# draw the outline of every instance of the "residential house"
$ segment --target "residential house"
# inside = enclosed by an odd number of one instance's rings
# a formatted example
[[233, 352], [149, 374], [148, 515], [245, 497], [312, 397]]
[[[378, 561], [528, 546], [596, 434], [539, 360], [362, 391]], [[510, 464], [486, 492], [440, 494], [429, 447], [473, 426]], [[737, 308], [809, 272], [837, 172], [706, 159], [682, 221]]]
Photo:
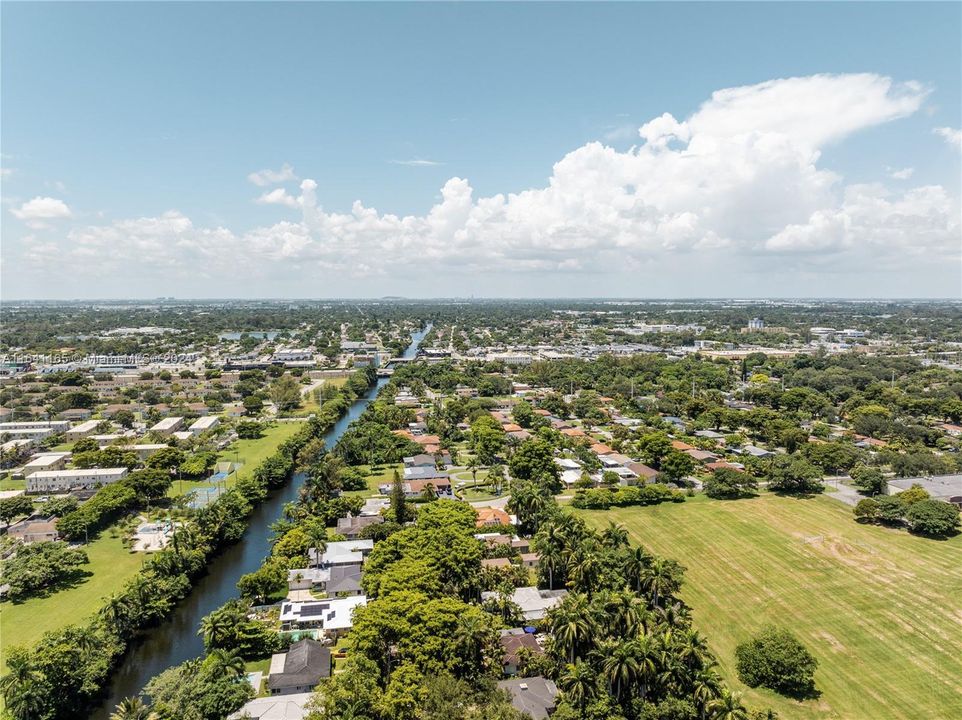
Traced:
[[319, 629], [335, 640], [348, 632], [353, 625], [353, 611], [357, 607], [366, 605], [367, 599], [365, 595], [300, 602], [286, 601], [281, 604], [280, 621], [282, 630]]
[[346, 517], [339, 518], [336, 527], [336, 533], [345, 537], [349, 540], [354, 540], [359, 538], [362, 531], [368, 526], [380, 524], [385, 520], [381, 515], [366, 515], [354, 516], [349, 513]]
[[485, 527], [512, 525], [512, 518], [503, 510], [499, 508], [489, 507], [483, 507], [481, 508], [476, 508], [476, 527], [480, 528]]
[[69, 421], [83, 421], [88, 419], [93, 415], [93, 411], [91, 409], [83, 408], [73, 408], [62, 411], [59, 415], [61, 419]]
[[267, 683], [270, 695], [282, 695], [311, 692], [323, 678], [328, 678], [331, 674], [331, 650], [319, 642], [310, 638], [300, 640], [291, 645], [287, 652], [274, 654], [271, 659]]
[[497, 682], [498, 688], [506, 691], [511, 695], [513, 707], [520, 712], [524, 713], [534, 720], [543, 720], [553, 713], [557, 704], [558, 689], [552, 681], [540, 676], [525, 678], [514, 678]]
[[632, 472], [634, 476], [647, 482], [653, 482], [657, 477], [658, 471], [643, 463], [639, 462], [631, 462], [626, 465], [628, 470]]
[[774, 456], [774, 452], [759, 447], [751, 444], [747, 444], [737, 449], [731, 451], [737, 454], [749, 455], [758, 458], [766, 458]]
[[684, 451], [684, 454], [686, 454], [699, 463], [704, 464], [717, 461], [719, 457], [717, 454], [694, 448]]
[[[415, 478], [401, 482], [402, 489], [406, 498], [411, 499], [422, 496], [426, 490], [431, 489], [438, 497], [447, 498], [453, 498], [453, 493], [451, 483], [449, 478], [445, 477], [432, 477], [434, 478], [420, 479]], [[392, 483], [379, 485], [379, 492], [384, 495], [388, 495], [391, 491]]]
[[309, 704], [313, 697], [313, 692], [301, 693], [255, 698], [249, 701], [238, 711], [228, 716], [228, 720], [304, 720], [309, 713]]
[[203, 416], [198, 419], [189, 426], [188, 431], [192, 436], [197, 436], [206, 431], [209, 431], [214, 429], [220, 425], [220, 419], [215, 416]]
[[59, 537], [56, 528], [56, 518], [29, 518], [21, 520], [8, 526], [6, 531], [8, 537], [27, 544], [35, 542], [54, 541]]
[[499, 641], [503, 651], [502, 658], [503, 673], [512, 676], [517, 674], [523, 661], [523, 655], [538, 656], [544, 655], [544, 651], [534, 635], [521, 628], [513, 628], [500, 631]]
[[[567, 593], [567, 590], [544, 590], [531, 586], [515, 588], [510, 599], [520, 608], [525, 621], [534, 622], [542, 620], [550, 609], [559, 603]], [[481, 601], [496, 598], [499, 593], [491, 591], [481, 592]]]
[[528, 552], [524, 552], [520, 554], [521, 566], [531, 569], [537, 569], [540, 561], [540, 557], [538, 553]]

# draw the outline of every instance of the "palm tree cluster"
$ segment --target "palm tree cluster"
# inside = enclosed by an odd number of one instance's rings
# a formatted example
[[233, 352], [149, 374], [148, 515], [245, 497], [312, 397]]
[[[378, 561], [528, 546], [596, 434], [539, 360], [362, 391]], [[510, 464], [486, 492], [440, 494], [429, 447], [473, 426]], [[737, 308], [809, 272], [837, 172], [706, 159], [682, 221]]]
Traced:
[[686, 712], [705, 720], [737, 720], [751, 717], [737, 694], [729, 693], [716, 670], [716, 662], [703, 636], [693, 627], [688, 609], [676, 596], [683, 570], [677, 563], [650, 555], [643, 547], [631, 547], [626, 529], [611, 523], [602, 533], [589, 530], [579, 518], [560, 512], [541, 524], [533, 542], [540, 555], [541, 584], [550, 588], [568, 587], [570, 593], [548, 613], [547, 624], [552, 636], [548, 644], [549, 671], [562, 689], [565, 708], [578, 718], [622, 718], [655, 717], [651, 713], [663, 703], [683, 704]]

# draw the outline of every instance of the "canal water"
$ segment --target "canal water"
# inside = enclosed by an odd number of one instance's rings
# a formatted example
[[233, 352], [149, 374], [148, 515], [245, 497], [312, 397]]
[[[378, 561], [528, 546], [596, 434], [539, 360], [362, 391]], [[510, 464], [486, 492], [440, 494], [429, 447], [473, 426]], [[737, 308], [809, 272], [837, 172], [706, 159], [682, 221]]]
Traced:
[[[117, 704], [125, 697], [137, 695], [150, 679], [166, 669], [204, 654], [203, 639], [197, 634], [202, 618], [238, 594], [236, 584], [242, 575], [257, 570], [270, 551], [271, 523], [282, 515], [284, 505], [296, 500], [305, 477], [297, 474], [289, 483], [272, 494], [253, 511], [247, 530], [241, 540], [212, 559], [207, 574], [198, 579], [190, 595], [178, 605], [172, 616], [131, 648], [122, 660], [114, 675], [105, 700], [90, 716], [90, 720], [107, 720]], [[351, 423], [358, 418], [387, 382], [388, 378], [380, 378], [367, 394], [357, 399], [347, 412], [325, 436], [326, 446], [332, 448]], [[414, 356], [421, 341], [430, 329], [430, 324], [425, 330], [412, 334], [412, 341], [402, 357], [409, 358]]]

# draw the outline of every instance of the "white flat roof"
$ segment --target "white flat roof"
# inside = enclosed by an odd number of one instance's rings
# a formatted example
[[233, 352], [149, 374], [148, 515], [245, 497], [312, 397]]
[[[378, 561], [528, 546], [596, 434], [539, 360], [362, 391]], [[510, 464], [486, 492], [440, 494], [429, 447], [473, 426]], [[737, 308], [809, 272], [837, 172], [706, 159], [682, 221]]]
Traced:
[[34, 479], [72, 477], [88, 477], [93, 476], [110, 477], [119, 475], [121, 476], [127, 473], [127, 468], [121, 467], [119, 468], [103, 468], [38, 471], [30, 476]]
[[160, 421], [153, 426], [152, 430], [163, 429], [167, 429], [176, 426], [183, 421], [183, 417], [169, 417]]

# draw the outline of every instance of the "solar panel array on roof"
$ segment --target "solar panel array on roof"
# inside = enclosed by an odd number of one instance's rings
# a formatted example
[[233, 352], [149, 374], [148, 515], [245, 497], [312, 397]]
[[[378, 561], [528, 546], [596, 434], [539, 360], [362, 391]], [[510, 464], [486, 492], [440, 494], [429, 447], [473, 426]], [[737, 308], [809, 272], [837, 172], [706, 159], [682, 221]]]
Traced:
[[300, 613], [301, 617], [315, 616], [324, 614], [329, 609], [329, 605], [325, 603], [324, 604], [312, 605], [302, 605]]

